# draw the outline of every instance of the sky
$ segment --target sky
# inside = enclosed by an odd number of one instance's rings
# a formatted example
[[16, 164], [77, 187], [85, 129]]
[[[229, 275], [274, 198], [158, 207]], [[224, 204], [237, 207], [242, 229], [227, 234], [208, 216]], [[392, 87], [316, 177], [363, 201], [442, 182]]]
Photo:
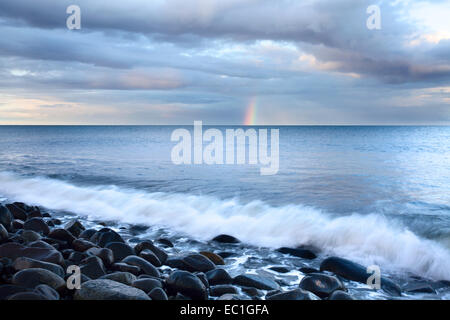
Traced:
[[[364, 125], [417, 124], [450, 125], [450, 0], [421, 1], [399, 0], [382, 1], [370, 0], [142, 0], [112, 1], [84, 0], [1, 0], [0, 8], [0, 124], [80, 124], [84, 125], [95, 124], [192, 124], [194, 120], [201, 120], [204, 124], [305, 125]], [[66, 8], [74, 4], [81, 8], [81, 30], [68, 30]], [[381, 11], [381, 29], [369, 30], [365, 24], [370, 15], [366, 11], [369, 5], [378, 5]]]

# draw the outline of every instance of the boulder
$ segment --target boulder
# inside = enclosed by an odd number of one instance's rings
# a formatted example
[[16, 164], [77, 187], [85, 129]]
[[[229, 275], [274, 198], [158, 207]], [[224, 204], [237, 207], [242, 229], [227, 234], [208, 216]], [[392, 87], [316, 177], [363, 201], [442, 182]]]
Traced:
[[23, 230], [23, 231], [20, 235], [20, 236], [26, 243], [31, 242], [37, 241], [41, 239], [42, 238], [40, 234], [34, 231], [30, 230]]
[[84, 252], [89, 256], [94, 256], [99, 257], [106, 266], [109, 266], [113, 264], [114, 260], [113, 252], [109, 249], [107, 248], [103, 248], [93, 247]]
[[46, 298], [46, 300], [59, 300], [60, 296], [58, 292], [51, 287], [45, 284], [42, 284], [35, 287], [34, 292]]
[[151, 250], [147, 249], [140, 251], [139, 256], [141, 257], [152, 264], [153, 265], [157, 267], [160, 267], [162, 264], [160, 260], [158, 258]]
[[178, 271], [180, 270], [172, 272], [166, 281], [167, 288], [170, 294], [174, 294], [179, 293], [195, 300], [203, 300], [207, 299], [207, 290], [205, 286], [199, 278], [191, 273], [186, 271]]
[[134, 265], [130, 265], [126, 263], [120, 262], [119, 263], [115, 263], [110, 267], [114, 270], [122, 272], [127, 272], [131, 273], [135, 275], [138, 275], [142, 272], [141, 271], [140, 267]]
[[277, 251], [284, 254], [288, 254], [293, 256], [305, 259], [314, 259], [318, 256], [315, 253], [308, 249], [302, 248], [293, 248], [283, 247], [278, 249], [277, 250]]
[[8, 231], [12, 231], [12, 223], [14, 219], [14, 217], [6, 206], [0, 205], [0, 225], [4, 225], [2, 226]]
[[223, 234], [221, 235], [219, 235], [213, 238], [212, 241], [218, 242], [220, 243], [224, 243], [235, 244], [240, 242], [238, 239], [232, 236]]
[[252, 287], [263, 290], [277, 290], [280, 288], [278, 284], [274, 280], [264, 277], [258, 275], [250, 274], [241, 274], [233, 279], [233, 284], [235, 284], [241, 286]]
[[167, 253], [163, 250], [155, 246], [152, 241], [148, 240], [147, 240], [137, 244], [134, 249], [135, 249], [136, 254], [140, 254], [143, 250], [147, 249], [153, 252], [158, 258], [161, 263], [164, 264], [168, 257]]
[[273, 294], [268, 297], [265, 298], [268, 300], [320, 300], [320, 298], [308, 291], [300, 289], [295, 289], [289, 291]]
[[55, 248], [33, 247], [26, 247], [20, 244], [16, 243], [6, 243], [0, 246], [0, 257], [6, 257], [14, 260], [19, 257], [26, 257], [41, 261], [48, 262], [61, 265], [64, 261], [62, 255]]
[[113, 252], [114, 262], [118, 262], [123, 260], [126, 257], [131, 255], [135, 255], [135, 250], [125, 243], [121, 242], [110, 242], [104, 247], [109, 249]]
[[80, 289], [75, 292], [74, 297], [75, 300], [150, 300], [146, 293], [139, 289], [132, 287], [126, 285], [112, 280], [106, 279], [89, 280], [83, 284]]
[[216, 286], [211, 286], [209, 291], [210, 295], [210, 296], [217, 297], [221, 296], [225, 294], [238, 294], [238, 292], [237, 288], [231, 285], [214, 285]]
[[299, 285], [299, 288], [304, 290], [309, 291], [315, 294], [321, 298], [325, 298], [331, 295], [334, 291], [339, 290], [343, 290], [344, 288], [343, 284], [335, 277], [323, 274], [310, 274], [304, 277], [303, 277]]
[[53, 229], [48, 235], [50, 238], [67, 242], [70, 246], [76, 238], [75, 236], [71, 234], [68, 230], [60, 228], [55, 228], [57, 229]]
[[96, 247], [96, 244], [84, 239], [75, 239], [72, 243], [72, 248], [77, 251], [82, 252], [83, 252], [91, 248]]
[[70, 221], [63, 227], [69, 232], [76, 237], [78, 237], [85, 229], [85, 227], [76, 219], [74, 219]]
[[14, 262], [13, 264], [13, 268], [17, 271], [33, 268], [39, 268], [48, 270], [56, 274], [62, 278], [66, 277], [65, 276], [65, 273], [63, 268], [59, 265], [51, 263], [41, 261], [30, 258], [24, 257], [18, 257]]
[[330, 295], [328, 299], [331, 300], [353, 300], [355, 299], [346, 292], [340, 290], [336, 290]]
[[12, 284], [23, 287], [32, 289], [41, 284], [45, 284], [58, 291], [63, 289], [67, 285], [63, 278], [52, 272], [46, 269], [38, 268], [31, 268], [29, 269], [22, 270], [13, 275]]
[[31, 290], [22, 286], [13, 285], [9, 284], [1, 284], [0, 287], [0, 300], [5, 300], [10, 296], [17, 293], [22, 292], [27, 292], [31, 291]]
[[210, 285], [229, 284], [231, 284], [233, 281], [232, 277], [230, 276], [226, 270], [219, 268], [215, 269], [207, 272], [206, 275], [208, 281]]
[[42, 218], [36, 217], [29, 219], [24, 223], [24, 229], [26, 230], [30, 230], [47, 235], [48, 235], [50, 231], [49, 227]]
[[106, 279], [115, 281], [131, 286], [134, 281], [137, 280], [136, 276], [129, 272], [113, 272], [115, 273], [108, 274], [101, 277], [99, 278], [102, 279]]
[[91, 279], [96, 279], [101, 277], [105, 275], [106, 273], [102, 260], [99, 257], [95, 256], [91, 256], [82, 261], [83, 264], [80, 267], [81, 273], [85, 275]]
[[214, 263], [205, 256], [198, 254], [186, 254], [188, 255], [174, 256], [169, 257], [166, 261], [165, 264], [171, 267], [188, 271], [193, 272], [207, 272], [216, 268]]
[[150, 263], [142, 258], [137, 256], [131, 255], [133, 256], [129, 256], [122, 260], [122, 262], [123, 262], [130, 265], [138, 266], [141, 270], [142, 272], [151, 276], [158, 277], [160, 277], [159, 271]]
[[148, 293], [153, 289], [157, 287], [163, 288], [162, 287], [162, 285], [161, 281], [158, 280], [153, 278], [142, 278], [144, 279], [139, 279], [135, 280], [132, 284], [132, 286], [142, 290], [147, 293]]
[[90, 241], [95, 243], [99, 245], [101, 247], [105, 247], [108, 243], [113, 242], [125, 242], [119, 234], [113, 230], [108, 228], [104, 228], [94, 233], [90, 240]]
[[[15, 219], [17, 219], [25, 221], [28, 217], [26, 211], [16, 204], [19, 204], [17, 203], [13, 203], [11, 204], [7, 204], [6, 206], [7, 208], [11, 213]], [[0, 213], [2, 209], [0, 207]]]
[[206, 257], [210, 260], [216, 265], [225, 265], [225, 263], [222, 257], [214, 253], [207, 251], [201, 251], [200, 254]]
[[161, 301], [168, 300], [167, 294], [165, 292], [162, 288], [157, 287], [153, 289], [148, 293], [148, 295], [152, 300], [156, 300]]

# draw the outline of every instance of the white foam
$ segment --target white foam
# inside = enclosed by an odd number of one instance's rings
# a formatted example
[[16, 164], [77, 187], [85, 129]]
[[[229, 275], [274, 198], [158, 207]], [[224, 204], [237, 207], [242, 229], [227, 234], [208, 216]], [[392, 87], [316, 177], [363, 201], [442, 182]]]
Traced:
[[450, 251], [438, 243], [421, 238], [400, 225], [394, 225], [381, 215], [357, 215], [334, 217], [313, 208], [296, 205], [277, 207], [270, 206], [260, 201], [243, 204], [234, 199], [222, 200], [213, 197], [163, 193], [147, 193], [142, 191], [111, 186], [81, 187], [57, 180], [44, 178], [24, 178], [10, 173], [0, 172], [0, 193], [8, 198], [57, 210], [67, 210], [82, 216], [100, 219], [114, 219], [122, 222], [164, 226], [189, 235], [200, 240], [206, 240], [223, 233], [232, 235], [247, 243], [266, 247], [292, 246], [303, 244], [309, 244], [317, 246], [328, 252], [368, 264], [376, 263], [383, 267], [405, 270], [430, 278], [450, 280]]

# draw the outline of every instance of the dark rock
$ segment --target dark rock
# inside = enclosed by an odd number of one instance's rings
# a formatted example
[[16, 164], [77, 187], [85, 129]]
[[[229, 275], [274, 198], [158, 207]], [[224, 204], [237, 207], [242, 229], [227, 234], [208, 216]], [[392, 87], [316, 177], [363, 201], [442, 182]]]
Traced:
[[39, 268], [48, 270], [56, 274], [62, 278], [66, 277], [65, 276], [65, 273], [63, 268], [59, 265], [51, 263], [41, 261], [30, 258], [24, 257], [18, 257], [14, 262], [13, 264], [13, 268], [17, 271], [33, 268]]
[[343, 291], [339, 290], [335, 290], [329, 297], [329, 300], [354, 300], [354, 298], [347, 293]]
[[160, 287], [155, 287], [155, 288], [151, 290], [148, 294], [148, 295], [152, 300], [156, 300], [161, 301], [168, 300], [168, 298], [166, 294], [163, 289], [159, 288]]
[[115, 263], [111, 266], [113, 270], [124, 272], [128, 272], [134, 274], [134, 275], [138, 275], [142, 272], [141, 271], [140, 267], [134, 265], [130, 265], [126, 263], [120, 262], [119, 263]]
[[113, 264], [114, 260], [113, 252], [109, 249], [107, 248], [103, 248], [93, 247], [84, 252], [89, 256], [94, 256], [99, 257], [106, 266], [109, 266]]
[[[366, 284], [368, 279], [371, 275], [364, 266], [356, 263], [349, 260], [337, 257], [330, 257], [321, 262], [320, 269], [322, 271], [329, 271], [334, 273], [337, 275], [349, 280], [355, 281]], [[399, 286], [387, 278], [381, 277], [381, 288], [388, 293], [392, 295], [399, 296], [401, 295], [401, 290]]]
[[287, 273], [291, 271], [287, 268], [282, 266], [272, 266], [274, 267], [270, 267], [269, 269], [279, 273]]
[[193, 299], [198, 300], [203, 300], [207, 299], [207, 290], [205, 286], [199, 278], [191, 273], [184, 271], [174, 271], [166, 280], [167, 287], [169, 294], [173, 294], [180, 293]]
[[33, 207], [34, 209], [27, 213], [28, 219], [33, 218], [42, 218], [43, 216], [39, 209], [40, 208], [34, 207]]
[[23, 220], [15, 219], [12, 223], [13, 228], [17, 230], [22, 229], [23, 229], [24, 223], [24, 221]]
[[31, 290], [30, 289], [20, 286], [13, 285], [9, 284], [2, 284], [4, 285], [0, 285], [0, 300], [5, 300], [10, 296], [17, 293], [22, 292], [28, 292]]
[[35, 247], [26, 247], [20, 244], [14, 243], [6, 243], [0, 246], [0, 257], [6, 257], [14, 260], [18, 257], [26, 257], [41, 261], [59, 264], [63, 264], [63, 258], [60, 252], [55, 249]]
[[295, 289], [285, 292], [278, 293], [268, 296], [270, 297], [266, 297], [267, 300], [321, 300], [316, 295], [308, 291], [307, 291], [300, 289]]
[[137, 244], [134, 249], [135, 249], [136, 254], [140, 255], [140, 252], [146, 249], [151, 250], [158, 258], [163, 265], [166, 261], [168, 257], [167, 253], [163, 250], [155, 246], [151, 241], [147, 240]]
[[183, 262], [184, 262], [187, 269], [187, 271], [191, 271], [192, 272], [194, 271], [207, 272], [216, 268], [214, 263], [205, 256], [204, 256], [200, 254], [189, 254], [183, 258]]
[[243, 292], [249, 296], [253, 298], [262, 297], [264, 295], [262, 291], [258, 289], [251, 287], [241, 287], [242, 292]]
[[30, 230], [47, 235], [48, 235], [50, 231], [49, 227], [42, 218], [36, 217], [35, 217], [28, 220], [24, 223], [24, 229], [26, 230]]
[[78, 238], [86, 240], [90, 240], [92, 237], [97, 231], [94, 229], [89, 229], [82, 231]]
[[50, 227], [55, 227], [55, 224], [50, 220], [46, 220], [47, 225]]
[[87, 240], [83, 239], [75, 239], [72, 243], [72, 248], [77, 251], [82, 252], [83, 252], [89, 249], [97, 246], [97, 245]]
[[139, 279], [135, 280], [132, 284], [132, 286], [142, 290], [147, 293], [148, 293], [153, 289], [157, 287], [158, 287], [162, 288], [162, 284], [161, 281], [158, 280], [153, 278], [148, 278], [144, 279]]
[[65, 249], [60, 251], [63, 256], [64, 259], [68, 259], [70, 255], [71, 254], [75, 251], [72, 249]]
[[21, 301], [32, 300], [49, 300], [44, 296], [38, 293], [34, 292], [21, 292], [11, 295], [12, 296], [8, 297], [8, 300], [17, 300]]
[[105, 275], [106, 273], [102, 260], [99, 257], [95, 256], [90, 256], [83, 261], [83, 263], [80, 268], [81, 272], [81, 273], [85, 275], [91, 279], [96, 279], [101, 277]]
[[81, 287], [81, 289], [76, 291], [74, 295], [74, 300], [151, 300], [142, 290], [132, 287], [126, 285], [112, 280], [104, 279], [98, 279], [85, 282]]
[[332, 294], [335, 290], [343, 290], [344, 288], [343, 284], [335, 277], [323, 274], [311, 274], [304, 277], [301, 281], [299, 285], [300, 289], [312, 292], [321, 298], [325, 298]]
[[75, 264], [80, 264], [81, 262], [82, 261], [88, 257], [89, 256], [85, 253], [74, 251], [69, 255], [68, 260], [69, 260]]
[[212, 239], [212, 241], [218, 242], [220, 243], [224, 243], [235, 244], [240, 242], [238, 239], [232, 236], [223, 234], [218, 236], [217, 236]]
[[238, 294], [238, 289], [231, 285], [216, 285], [210, 287], [210, 295], [214, 297], [218, 297], [223, 295], [226, 294]]
[[41, 284], [45, 284], [58, 291], [65, 288], [66, 284], [63, 278], [52, 272], [48, 270], [40, 268], [31, 268], [29, 269], [21, 270], [14, 275], [12, 279], [12, 284], [32, 289]]
[[50, 220], [55, 226], [63, 224], [62, 223], [62, 221], [61, 220], [56, 218], [53, 218]]
[[225, 265], [225, 263], [222, 257], [214, 253], [207, 251], [201, 251], [200, 254], [206, 257], [210, 260], [216, 265]]
[[109, 249], [113, 252], [114, 262], [118, 262], [123, 260], [126, 257], [131, 255], [135, 255], [135, 252], [133, 248], [132, 248], [128, 245], [122, 242], [110, 242], [104, 247]]
[[223, 252], [218, 252], [218, 255], [222, 257], [224, 259], [234, 256], [236, 256], [236, 253], [235, 252], [221, 251]]
[[129, 256], [124, 259], [121, 261], [130, 265], [138, 266], [141, 270], [144, 273], [155, 277], [159, 277], [160, 276], [159, 272], [152, 264], [140, 257], [136, 256]]
[[72, 244], [76, 237], [69, 232], [68, 230], [60, 228], [56, 228], [58, 229], [54, 229], [47, 235], [51, 238], [67, 242], [68, 244]]
[[304, 274], [316, 273], [320, 273], [320, 271], [314, 268], [307, 267], [303, 267], [298, 270]]
[[51, 218], [51, 215], [49, 213], [45, 212], [46, 213], [42, 213], [42, 217], [47, 218]]
[[8, 231], [12, 231], [12, 223], [14, 219], [13, 213], [12, 215], [10, 211], [6, 206], [0, 205], [0, 224]]
[[200, 279], [207, 289], [210, 285], [208, 280], [205, 274], [206, 273], [200, 272], [195, 272], [194, 274]]
[[305, 259], [314, 259], [318, 256], [315, 253], [308, 249], [300, 248], [291, 248], [283, 247], [278, 249], [277, 250], [277, 251], [284, 254], [288, 254], [293, 256]]
[[436, 294], [436, 293], [435, 289], [429, 284], [425, 283], [418, 282], [420, 283], [411, 283], [407, 285], [402, 289], [405, 291], [411, 293], [425, 293]]
[[111, 229], [107, 228], [103, 228], [95, 233], [91, 238], [90, 241], [95, 243], [99, 245], [101, 247], [105, 247], [108, 243], [113, 242], [125, 242], [119, 234]]
[[162, 264], [160, 260], [158, 258], [151, 250], [147, 249], [143, 250], [139, 253], [139, 256], [151, 263], [153, 265], [157, 267], [160, 267]]
[[30, 230], [23, 230], [23, 231], [20, 235], [24, 242], [28, 243], [29, 242], [33, 242], [41, 239], [42, 238], [40, 234], [34, 231]]
[[226, 270], [219, 268], [206, 272], [206, 276], [210, 285], [229, 284], [231, 284], [233, 281], [232, 277], [230, 276]]
[[136, 276], [129, 272], [113, 272], [115, 273], [108, 274], [101, 277], [100, 279], [107, 279], [115, 281], [131, 286], [133, 282], [137, 280]]
[[73, 219], [66, 224], [64, 228], [77, 238], [85, 229], [85, 228], [77, 219]]
[[[12, 203], [14, 204], [7, 204], [6, 206], [11, 213], [15, 219], [19, 219], [24, 221], [27, 219], [27, 215], [25, 210], [18, 206], [17, 203]], [[0, 211], [2, 210], [0, 207]]]
[[0, 224], [0, 243], [2, 243], [6, 241], [6, 239], [7, 241], [9, 236], [8, 232], [4, 226]]
[[38, 240], [28, 243], [28, 247], [39, 248], [51, 249], [54, 250], [55, 248], [50, 244], [44, 241], [40, 240]]
[[252, 287], [263, 290], [278, 290], [279, 286], [276, 282], [271, 279], [257, 275], [251, 274], [241, 274], [233, 279], [233, 284], [239, 285], [241, 286]]
[[163, 245], [167, 247], [173, 248], [174, 247], [173, 243], [169, 240], [164, 238], [160, 238], [156, 240], [157, 242], [162, 244]]
[[59, 300], [60, 296], [58, 292], [48, 285], [42, 284], [35, 287], [34, 292], [41, 295], [47, 299], [45, 300]]
[[237, 300], [245, 300], [245, 297], [243, 297], [237, 294], [225, 294], [221, 296], [217, 299], [220, 300], [230, 301]]

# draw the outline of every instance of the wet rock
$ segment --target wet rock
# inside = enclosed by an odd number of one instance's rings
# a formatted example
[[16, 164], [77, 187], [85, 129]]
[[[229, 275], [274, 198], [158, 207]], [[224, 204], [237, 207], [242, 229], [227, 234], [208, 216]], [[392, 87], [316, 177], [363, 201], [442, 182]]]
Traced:
[[[17, 219], [24, 221], [28, 218], [27, 217], [26, 211], [17, 205], [19, 203], [15, 203], [11, 204], [7, 204], [6, 206], [16, 220]], [[0, 206], [0, 208], [0, 213], [2, 210]]]
[[91, 248], [96, 247], [96, 244], [84, 239], [75, 239], [72, 243], [72, 248], [77, 251], [82, 252], [83, 252]]
[[303, 267], [298, 270], [304, 274], [317, 273], [321, 273], [321, 271], [314, 268], [307, 267]]
[[68, 260], [72, 262], [77, 265], [81, 263], [84, 259], [85, 259], [89, 256], [86, 253], [82, 252], [74, 251], [69, 255]]
[[304, 277], [301, 281], [299, 285], [300, 289], [312, 292], [321, 298], [325, 298], [332, 294], [335, 290], [343, 290], [344, 288], [343, 284], [335, 277], [322, 274], [311, 274]]
[[293, 248], [283, 247], [278, 249], [277, 250], [277, 251], [284, 254], [288, 254], [293, 256], [305, 259], [314, 259], [318, 256], [315, 253], [308, 249], [302, 248]]
[[2, 226], [8, 231], [12, 231], [12, 223], [14, 219], [14, 216], [6, 206], [0, 205], [0, 225], [4, 225]]
[[24, 223], [24, 229], [26, 230], [30, 230], [47, 235], [48, 235], [50, 231], [49, 227], [42, 218], [35, 217], [28, 220]]
[[42, 284], [35, 287], [34, 292], [46, 298], [46, 300], [59, 300], [60, 296], [58, 292], [49, 286], [44, 284]]
[[147, 249], [151, 251], [158, 257], [159, 261], [163, 264], [165, 263], [168, 257], [167, 253], [163, 250], [155, 246], [151, 241], [147, 240], [137, 244], [134, 249], [135, 249], [136, 254], [140, 254], [143, 250]]
[[114, 260], [113, 252], [109, 249], [107, 248], [103, 248], [93, 247], [84, 252], [89, 256], [94, 256], [99, 257], [106, 266], [109, 266], [113, 264]]
[[234, 256], [236, 256], [236, 253], [234, 252], [224, 251], [220, 251], [222, 252], [218, 252], [218, 255], [224, 259]]
[[212, 241], [218, 242], [220, 243], [224, 243], [235, 244], [240, 242], [238, 239], [232, 236], [223, 234], [221, 235], [219, 235], [213, 238]]
[[56, 226], [61, 225], [62, 223], [62, 221], [61, 220], [56, 218], [53, 218], [49, 220]]
[[287, 268], [282, 266], [272, 266], [274, 267], [270, 267], [269, 269], [279, 273], [287, 273], [291, 271]]
[[410, 293], [425, 293], [436, 294], [436, 292], [434, 288], [429, 284], [424, 282], [420, 282], [416, 283], [411, 283], [407, 285], [403, 288], [404, 291]]
[[[356, 263], [349, 260], [337, 257], [330, 257], [321, 262], [320, 269], [322, 271], [327, 271], [335, 273], [337, 275], [349, 280], [355, 281], [366, 284], [368, 279], [371, 275], [364, 266]], [[388, 293], [395, 296], [401, 296], [401, 290], [399, 286], [387, 278], [381, 277], [381, 288]]]
[[10, 296], [17, 293], [22, 292], [28, 292], [31, 290], [30, 289], [20, 286], [13, 285], [9, 284], [2, 284], [4, 285], [0, 285], [0, 300], [5, 300]]
[[300, 289], [295, 289], [286, 292], [282, 292], [270, 295], [271, 296], [265, 298], [268, 300], [319, 300], [321, 299], [314, 294], [308, 291]]
[[39, 268], [48, 270], [56, 274], [62, 278], [66, 277], [65, 276], [65, 273], [63, 268], [59, 265], [51, 263], [41, 261], [30, 258], [24, 257], [18, 257], [14, 262], [13, 264], [13, 268], [17, 271], [33, 268]]
[[7, 241], [9, 236], [8, 232], [3, 225], [0, 224], [0, 243], [2, 243], [6, 241], [6, 239]]
[[173, 243], [169, 240], [164, 238], [158, 238], [160, 239], [155, 240], [159, 243], [167, 247], [172, 248], [174, 247]]
[[336, 290], [338, 291], [334, 291], [329, 297], [329, 300], [353, 300], [355, 299], [346, 292], [340, 290]]
[[76, 219], [74, 219], [70, 221], [63, 227], [69, 232], [76, 237], [80, 237], [79, 236], [85, 229], [85, 227]]
[[242, 296], [237, 294], [225, 294], [221, 296], [217, 299], [220, 300], [230, 301], [237, 300], [245, 300], [245, 297]]
[[60, 228], [55, 228], [57, 229], [53, 229], [48, 235], [48, 237], [54, 239], [67, 242], [67, 243], [71, 245], [76, 238], [71, 234], [68, 230]]
[[233, 279], [233, 284], [235, 284], [241, 286], [252, 287], [263, 290], [277, 290], [279, 289], [279, 285], [273, 280], [268, 278], [257, 275], [251, 274], [241, 274]]
[[262, 291], [258, 289], [250, 287], [241, 287], [242, 292], [253, 298], [258, 298], [263, 296], [264, 295]]
[[23, 230], [23, 231], [20, 235], [24, 242], [28, 243], [29, 242], [33, 242], [41, 239], [42, 238], [40, 234], [34, 231], [30, 230]]
[[153, 265], [157, 267], [160, 267], [162, 264], [160, 260], [158, 258], [151, 250], [147, 249], [140, 251], [139, 256], [141, 257], [152, 264]]
[[107, 228], [103, 228], [95, 233], [91, 238], [90, 241], [95, 243], [99, 245], [101, 247], [105, 247], [108, 243], [113, 242], [125, 242], [119, 234], [111, 229]]
[[100, 279], [106, 279], [115, 281], [131, 286], [133, 282], [137, 279], [136, 276], [129, 272], [113, 272], [115, 273], [108, 274], [101, 277]]
[[225, 263], [222, 257], [214, 253], [207, 251], [201, 251], [200, 254], [206, 257], [210, 260], [216, 265], [225, 265]]
[[217, 297], [221, 296], [225, 294], [238, 294], [238, 292], [237, 288], [231, 285], [216, 285], [210, 287], [210, 296]]
[[90, 256], [83, 261], [83, 265], [80, 266], [81, 273], [85, 275], [91, 279], [96, 279], [101, 277], [105, 275], [106, 273], [102, 260], [99, 257], [95, 256]]
[[130, 265], [126, 263], [120, 262], [119, 263], [115, 263], [110, 267], [114, 270], [123, 272], [127, 272], [131, 273], [135, 275], [139, 275], [141, 272], [141, 271], [140, 267], [134, 265]]
[[193, 299], [198, 300], [203, 300], [207, 299], [207, 290], [205, 286], [200, 279], [191, 273], [186, 271], [175, 271], [167, 278], [166, 283], [169, 293], [173, 294], [180, 293]]
[[47, 298], [40, 294], [35, 292], [21, 292], [11, 295], [12, 296], [8, 297], [8, 300], [17, 300], [21, 301], [32, 300], [48, 300]]
[[136, 256], [129, 256], [124, 259], [121, 261], [130, 265], [138, 266], [141, 270], [144, 273], [155, 277], [159, 277], [160, 276], [159, 272], [152, 264], [140, 257]]
[[118, 262], [123, 260], [126, 257], [131, 255], [135, 255], [135, 252], [133, 248], [132, 248], [128, 245], [122, 242], [110, 242], [104, 247], [109, 249], [113, 252], [114, 262]]
[[152, 300], [156, 300], [161, 301], [168, 300], [167, 294], [164, 291], [164, 290], [158, 287], [157, 287], [153, 289], [148, 293], [148, 295]]
[[233, 281], [232, 277], [230, 276], [226, 270], [219, 268], [215, 269], [207, 272], [206, 275], [208, 282], [212, 285], [227, 284], [231, 284]]
[[78, 238], [86, 240], [87, 240], [91, 241], [90, 240], [92, 237], [97, 231], [94, 229], [87, 229], [83, 231], [78, 237]]
[[52, 272], [48, 270], [40, 268], [31, 268], [29, 269], [21, 270], [14, 275], [12, 279], [12, 284], [23, 287], [32, 289], [41, 284], [45, 284], [58, 291], [66, 287], [66, 283], [63, 278]]
[[132, 287], [123, 284], [118, 282], [106, 279], [98, 279], [96, 280], [91, 280], [86, 282], [82, 285], [80, 290], [77, 290], [74, 296], [74, 300], [151, 300], [142, 290]]
[[0, 257], [6, 257], [14, 260], [19, 257], [26, 257], [41, 261], [53, 263], [61, 265], [64, 261], [62, 256], [60, 252], [53, 248], [30, 247], [26, 247], [20, 244], [14, 243], [6, 243], [0, 246]]
[[189, 254], [183, 258], [183, 261], [188, 271], [195, 272], [193, 271], [207, 272], [216, 268], [214, 263], [205, 256], [204, 256], [200, 254]]
[[139, 279], [135, 280], [132, 284], [132, 286], [142, 290], [147, 293], [148, 293], [152, 290], [157, 287], [162, 288], [162, 284], [161, 281], [158, 280], [153, 278], [145, 278], [143, 279]]
[[210, 285], [205, 274], [206, 273], [200, 272], [195, 272], [194, 274], [200, 279], [207, 289]]
[[15, 219], [12, 223], [13, 228], [17, 230], [22, 229], [23, 229], [24, 223], [24, 221], [23, 220]]

